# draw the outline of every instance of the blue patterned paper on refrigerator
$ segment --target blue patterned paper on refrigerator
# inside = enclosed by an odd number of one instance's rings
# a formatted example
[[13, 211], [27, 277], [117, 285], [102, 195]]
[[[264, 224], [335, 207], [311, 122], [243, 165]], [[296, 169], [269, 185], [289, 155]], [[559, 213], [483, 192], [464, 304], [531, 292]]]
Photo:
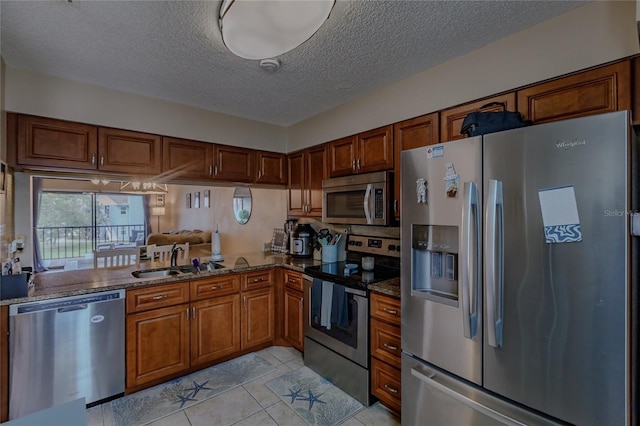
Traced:
[[574, 186], [568, 186], [544, 189], [538, 192], [543, 221], [545, 238], [546, 243], [565, 243], [578, 242], [582, 241], [582, 234], [575, 195]]

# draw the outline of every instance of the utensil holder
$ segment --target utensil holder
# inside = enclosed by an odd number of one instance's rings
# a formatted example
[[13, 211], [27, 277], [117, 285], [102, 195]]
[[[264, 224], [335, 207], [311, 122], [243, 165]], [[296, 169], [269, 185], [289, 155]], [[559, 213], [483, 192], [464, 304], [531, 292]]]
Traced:
[[330, 263], [337, 262], [338, 250], [338, 246], [336, 245], [324, 245], [322, 248], [322, 262], [325, 263]]

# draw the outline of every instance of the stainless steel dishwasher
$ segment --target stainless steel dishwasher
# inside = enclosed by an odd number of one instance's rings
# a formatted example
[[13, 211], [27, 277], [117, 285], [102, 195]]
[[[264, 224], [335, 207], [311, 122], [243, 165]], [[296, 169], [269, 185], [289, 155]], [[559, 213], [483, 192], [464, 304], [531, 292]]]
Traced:
[[87, 404], [123, 393], [125, 386], [125, 290], [117, 290], [20, 304], [10, 305], [10, 387], [9, 418], [14, 419], [39, 410], [84, 397]]

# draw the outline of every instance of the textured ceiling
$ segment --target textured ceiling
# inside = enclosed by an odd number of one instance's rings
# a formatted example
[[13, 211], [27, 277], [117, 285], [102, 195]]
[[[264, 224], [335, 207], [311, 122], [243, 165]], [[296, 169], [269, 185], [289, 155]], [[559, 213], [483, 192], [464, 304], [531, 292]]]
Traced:
[[280, 56], [281, 68], [273, 73], [262, 70], [256, 61], [242, 59], [231, 54], [223, 45], [216, 18], [221, 1], [98, 1], [94, 0], [54, 1], [2, 1], [0, 5], [0, 44], [2, 56], [8, 66], [148, 96], [277, 125], [288, 126], [443, 62], [568, 11], [585, 3], [572, 1], [409, 1], [399, 0], [337, 1], [329, 19], [311, 39], [301, 46]]

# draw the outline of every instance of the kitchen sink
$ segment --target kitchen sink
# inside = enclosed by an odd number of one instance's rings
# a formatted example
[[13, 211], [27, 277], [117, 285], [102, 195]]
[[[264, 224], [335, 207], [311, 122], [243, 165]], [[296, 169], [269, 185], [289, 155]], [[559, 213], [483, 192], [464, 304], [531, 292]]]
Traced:
[[[132, 274], [135, 278], [158, 278], [174, 276], [184, 276], [194, 274], [200, 271], [207, 271], [207, 264], [200, 266], [199, 270], [191, 265], [184, 265], [173, 267], [168, 267], [133, 271]], [[209, 267], [212, 269], [219, 269], [224, 268], [224, 266], [216, 263], [208, 263]]]

